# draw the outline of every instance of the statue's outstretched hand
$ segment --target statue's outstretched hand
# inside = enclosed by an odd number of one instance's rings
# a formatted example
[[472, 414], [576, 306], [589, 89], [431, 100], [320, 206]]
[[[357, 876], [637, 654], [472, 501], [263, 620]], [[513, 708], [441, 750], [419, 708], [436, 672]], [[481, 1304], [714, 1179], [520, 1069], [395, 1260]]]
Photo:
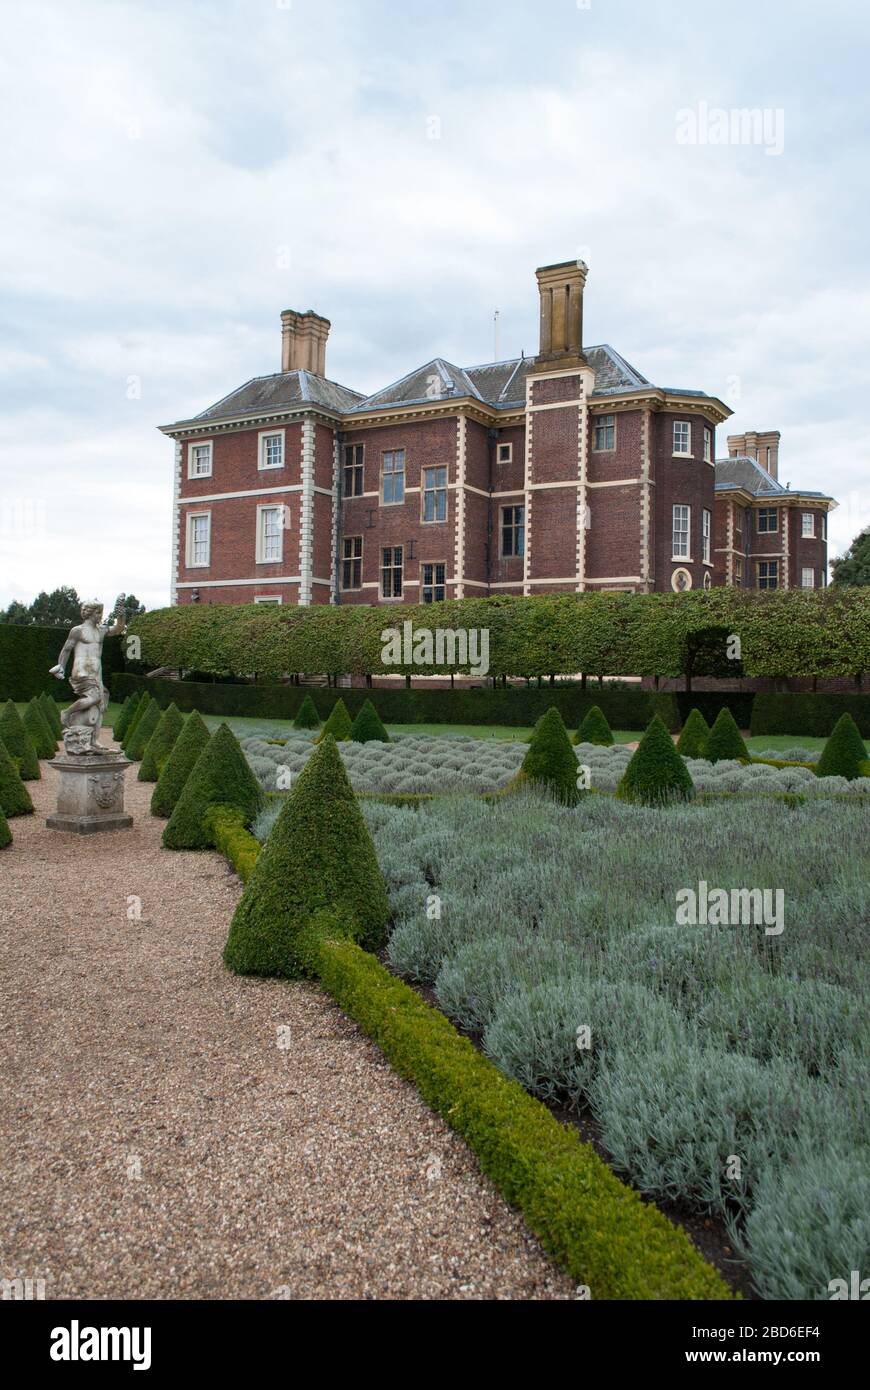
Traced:
[[61, 681], [64, 677], [64, 671], [62, 666], [58, 664], [51, 668], [50, 667], [49, 673]]

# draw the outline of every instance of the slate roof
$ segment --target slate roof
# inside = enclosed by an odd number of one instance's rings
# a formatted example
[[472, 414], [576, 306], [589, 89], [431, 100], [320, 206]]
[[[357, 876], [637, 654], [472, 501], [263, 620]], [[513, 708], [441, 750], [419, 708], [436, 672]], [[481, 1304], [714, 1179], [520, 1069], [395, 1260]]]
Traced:
[[[388, 386], [368, 396], [304, 370], [253, 378], [191, 419], [163, 427], [167, 432], [196, 423], [260, 416], [309, 405], [347, 416], [374, 410], [459, 397], [473, 397], [497, 410], [523, 407], [526, 397], [526, 376], [537, 358], [523, 357], [463, 368], [438, 356]], [[596, 376], [593, 398], [602, 398], [652, 385], [608, 344], [585, 348], [585, 355]], [[705, 392], [677, 391], [672, 394], [704, 397]]]
[[796, 489], [792, 492], [769, 474], [757, 460], [746, 456], [731, 456], [717, 459], [715, 463], [715, 491], [741, 489], [756, 497], [766, 497], [777, 498], [784, 496], [795, 495], [832, 500], [828, 495], [821, 492]]
[[197, 420], [217, 420], [250, 414], [260, 415], [283, 409], [306, 404], [316, 405], [341, 413], [351, 409], [363, 399], [360, 393], [304, 370], [295, 370], [291, 372], [253, 378], [196, 416]]

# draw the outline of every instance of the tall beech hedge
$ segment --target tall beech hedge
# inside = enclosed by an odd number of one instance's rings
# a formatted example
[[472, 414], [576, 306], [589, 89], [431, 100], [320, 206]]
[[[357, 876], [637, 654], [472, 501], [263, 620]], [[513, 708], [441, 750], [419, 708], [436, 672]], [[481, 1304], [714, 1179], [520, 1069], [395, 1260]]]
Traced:
[[[17, 702], [26, 702], [44, 691], [57, 701], [69, 704], [75, 697], [67, 681], [60, 682], [48, 672], [57, 662], [59, 654], [68, 634], [67, 628], [32, 625], [19, 625], [0, 623], [0, 702], [10, 699]], [[102, 663], [104, 683], [108, 686], [110, 676], [125, 669], [120, 637], [107, 637], [104, 642]]]
[[[130, 630], [140, 636], [145, 666], [169, 666], [222, 678], [246, 676], [277, 680], [289, 673], [366, 674], [450, 674], [448, 665], [383, 665], [381, 631], [410, 622], [415, 629], [485, 629], [489, 630], [489, 676], [534, 677], [563, 673], [589, 675], [678, 677], [734, 670], [734, 675], [765, 676], [854, 677], [870, 669], [870, 597], [859, 589], [759, 593], [727, 588], [682, 594], [587, 593], [465, 599], [388, 608], [356, 605], [289, 606], [197, 604], [153, 611], [136, 617]], [[727, 635], [740, 637], [741, 662], [728, 662], [721, 649]]]

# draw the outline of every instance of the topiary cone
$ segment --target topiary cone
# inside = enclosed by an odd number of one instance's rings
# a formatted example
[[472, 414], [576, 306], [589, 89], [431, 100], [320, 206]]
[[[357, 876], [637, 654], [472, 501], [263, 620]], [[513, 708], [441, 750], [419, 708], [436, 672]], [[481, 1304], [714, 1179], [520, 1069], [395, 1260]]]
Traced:
[[8, 817], [33, 813], [34, 808], [28, 791], [20, 777], [16, 764], [10, 755], [4, 743], [0, 739], [0, 810]]
[[363, 743], [371, 741], [390, 742], [388, 733], [370, 699], [366, 698], [352, 725], [350, 735], [351, 742]]
[[265, 804], [265, 795], [244, 756], [241, 746], [225, 722], [217, 730], [201, 753], [187, 780], [163, 833], [162, 843], [168, 849], [204, 849], [214, 846], [212, 832], [203, 824], [206, 811], [217, 804], [235, 808], [243, 815], [245, 825], [249, 825]]
[[321, 913], [329, 914], [330, 930], [351, 937], [370, 950], [379, 950], [384, 942], [390, 912], [385, 886], [371, 839], [333, 738], [328, 735], [313, 753], [289, 795], [261, 853], [232, 920], [224, 954], [225, 964], [236, 973], [297, 978], [305, 974], [304, 932]]
[[705, 757], [704, 750], [711, 731], [704, 716], [697, 708], [693, 708], [690, 713], [683, 727], [676, 745], [677, 750], [683, 757], [696, 759]]
[[4, 743], [10, 756], [17, 762], [19, 774], [23, 781], [40, 780], [41, 774], [36, 747], [25, 727], [14, 703], [9, 699], [0, 713], [0, 738]]
[[193, 711], [187, 718], [158, 778], [150, 805], [151, 813], [156, 816], [167, 817], [171, 816], [190, 774], [203, 750], [209, 742], [210, 736], [208, 729], [198, 711]]
[[575, 744], [589, 743], [601, 746], [611, 746], [615, 741], [607, 719], [600, 707], [593, 705], [586, 714], [579, 728], [574, 740]]
[[121, 741], [121, 745], [125, 752], [133, 736], [137, 725], [144, 717], [153, 702], [148, 692], [143, 692], [141, 699], [133, 710]]
[[138, 780], [156, 782], [165, 763], [184, 725], [183, 717], [174, 702], [162, 714], [155, 729], [144, 750], [138, 774]]
[[134, 698], [133, 695], [128, 695], [122, 703], [119, 711], [116, 713], [112, 727], [112, 734], [114, 739], [119, 740], [119, 734], [122, 735], [124, 727], [128, 719], [132, 702]]
[[649, 805], [662, 805], [670, 802], [690, 799], [694, 791], [693, 782], [683, 759], [677, 751], [670, 735], [659, 717], [655, 715], [643, 736], [616, 790], [617, 797], [623, 800]]
[[310, 694], [306, 694], [300, 707], [293, 721], [293, 727], [301, 729], [312, 729], [319, 728], [321, 721], [315, 705]]
[[148, 743], [155, 732], [161, 720], [161, 710], [156, 700], [151, 700], [148, 707], [136, 723], [125, 742], [125, 756], [132, 761], [141, 761]]
[[575, 805], [582, 794], [578, 787], [578, 762], [562, 718], [556, 707], [550, 707], [538, 721], [532, 734], [528, 750], [518, 773], [509, 786], [515, 787], [527, 782], [546, 788], [565, 804]]
[[0, 849], [4, 848], [12, 843], [12, 834], [5, 816], [0, 809]]
[[817, 777], [834, 776], [841, 776], [849, 780], [853, 780], [865, 774], [865, 769], [861, 766], [867, 762], [867, 751], [856, 723], [849, 713], [844, 713], [838, 721], [826, 742], [816, 766]]
[[125, 700], [113, 727], [113, 736], [117, 742], [122, 743], [129, 729], [135, 712], [141, 701], [145, 696], [145, 692], [139, 693], [133, 692]]
[[37, 699], [33, 697], [28, 703], [22, 717], [22, 721], [36, 748], [39, 759], [53, 758], [57, 750], [57, 742]]
[[56, 701], [47, 692], [43, 691], [38, 698], [50, 729], [54, 735], [57, 743], [62, 737], [63, 729]]
[[349, 714], [342, 698], [339, 697], [325, 723], [317, 741], [321, 742], [330, 734], [337, 742], [350, 740], [352, 725]]
[[749, 761], [750, 754], [732, 714], [728, 706], [723, 706], [712, 728], [704, 746], [703, 757], [713, 763], [723, 760], [733, 759]]

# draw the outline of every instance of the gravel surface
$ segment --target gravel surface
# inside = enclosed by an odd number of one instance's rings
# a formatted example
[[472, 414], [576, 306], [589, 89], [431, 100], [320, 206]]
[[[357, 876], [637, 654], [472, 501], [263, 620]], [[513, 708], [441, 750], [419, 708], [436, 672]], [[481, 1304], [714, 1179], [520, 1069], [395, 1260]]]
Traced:
[[152, 788], [127, 771], [127, 808], [136, 817], [133, 829], [85, 838], [46, 829], [44, 818], [54, 807], [56, 773], [43, 762], [43, 781], [29, 784], [37, 815], [12, 820], [14, 843], [0, 855], [0, 1033], [3, 1042], [0, 1105], [0, 1278], [44, 1278], [46, 1298], [559, 1299], [575, 1297], [573, 1283], [548, 1261], [520, 1218], [478, 1171], [469, 1150], [393, 1071], [358, 1029], [316, 986], [233, 978], [219, 958], [240, 885], [218, 855], [162, 851], [160, 822], [147, 815]]

